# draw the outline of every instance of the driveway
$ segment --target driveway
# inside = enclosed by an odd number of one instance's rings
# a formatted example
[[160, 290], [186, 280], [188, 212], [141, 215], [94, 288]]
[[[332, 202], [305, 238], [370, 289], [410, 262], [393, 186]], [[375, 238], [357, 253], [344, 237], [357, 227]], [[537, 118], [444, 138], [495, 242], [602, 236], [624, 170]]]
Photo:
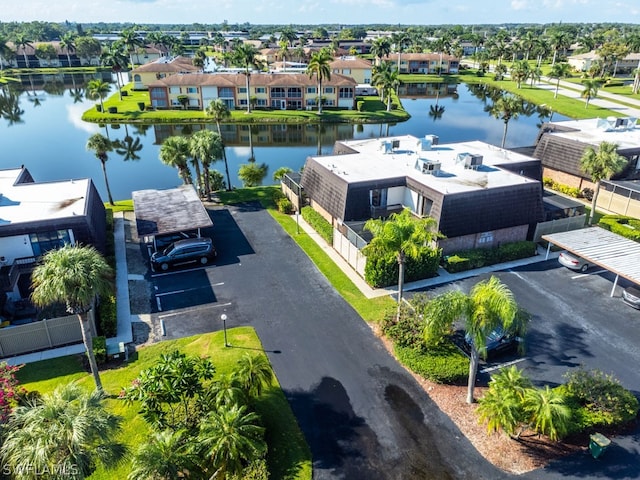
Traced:
[[[253, 204], [220, 208], [210, 211], [214, 221], [214, 238], [219, 257], [215, 266], [195, 270], [208, 276], [208, 287], [203, 289], [203, 294], [214, 301], [206, 304], [197, 302], [189, 308], [177, 302], [176, 309], [163, 309], [152, 314], [163, 319], [168, 338], [221, 329], [220, 315], [223, 311], [228, 317], [227, 326], [250, 325], [256, 329], [312, 452], [315, 479], [494, 479], [506, 477], [482, 458], [446, 415], [442, 414], [413, 378], [389, 354], [367, 325], [333, 288], [307, 257], [266, 211]], [[192, 271], [151, 279], [163, 294], [161, 305], [168, 306], [172, 290], [186, 288], [191, 292], [199, 291]], [[187, 284], [181, 283], [185, 274], [189, 279]]]

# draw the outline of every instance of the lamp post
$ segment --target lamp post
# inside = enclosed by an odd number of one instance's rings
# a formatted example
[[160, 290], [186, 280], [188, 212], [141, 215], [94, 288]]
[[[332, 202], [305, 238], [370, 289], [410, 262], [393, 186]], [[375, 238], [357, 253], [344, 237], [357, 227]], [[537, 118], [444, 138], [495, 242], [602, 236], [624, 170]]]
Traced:
[[227, 316], [226, 314], [222, 314], [221, 317], [221, 319], [223, 323], [224, 341], [224, 345], [225, 347], [229, 347], [230, 346], [227, 341], [227, 335], [226, 324]]

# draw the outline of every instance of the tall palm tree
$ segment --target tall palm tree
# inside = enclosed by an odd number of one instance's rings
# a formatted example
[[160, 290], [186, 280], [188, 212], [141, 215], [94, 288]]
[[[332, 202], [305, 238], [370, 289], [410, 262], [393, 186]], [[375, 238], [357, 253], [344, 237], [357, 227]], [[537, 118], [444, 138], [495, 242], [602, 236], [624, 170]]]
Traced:
[[22, 48], [22, 51], [25, 64], [25, 68], [29, 68], [29, 64], [27, 55], [26, 50], [27, 47], [33, 47], [33, 43], [25, 33], [19, 31], [14, 37], [14, 44], [17, 49]]
[[200, 130], [192, 135], [189, 140], [189, 147], [191, 156], [195, 158], [199, 158], [202, 163], [203, 168], [204, 188], [207, 200], [211, 200], [211, 194], [209, 172], [209, 168], [211, 164], [223, 156], [224, 147], [221, 136], [217, 133], [210, 130]]
[[466, 333], [471, 336], [470, 360], [467, 398], [467, 403], [474, 403], [474, 390], [480, 353], [486, 351], [486, 341], [488, 335], [500, 326], [505, 331], [522, 331], [527, 318], [519, 309], [511, 291], [494, 276], [489, 279], [480, 282], [473, 286], [469, 294], [456, 290], [447, 292], [433, 298], [427, 306], [426, 315], [425, 337], [428, 342], [440, 338], [451, 329], [453, 324], [457, 321], [463, 321]]
[[523, 110], [523, 102], [521, 98], [514, 95], [504, 94], [500, 98], [491, 105], [487, 106], [486, 109], [492, 116], [503, 121], [504, 125], [503, 135], [501, 145], [504, 149], [507, 135], [509, 122], [513, 119], [517, 119]]
[[259, 59], [257, 58], [258, 50], [253, 45], [246, 43], [240, 43], [234, 50], [233, 56], [234, 62], [243, 67], [244, 69], [246, 88], [247, 114], [251, 112], [250, 78], [251, 70], [258, 67], [260, 63]]
[[553, 65], [549, 74], [550, 78], [556, 79], [556, 87], [554, 93], [554, 98], [557, 98], [559, 88], [559, 84], [562, 79], [571, 77], [571, 66], [565, 62], [557, 63]]
[[180, 478], [187, 478], [192, 470], [196, 460], [185, 434], [182, 430], [174, 431], [168, 430], [153, 432], [147, 442], [140, 444], [132, 459], [131, 470], [128, 475], [127, 480], [174, 480]]
[[111, 205], [114, 205], [106, 170], [106, 163], [108, 159], [108, 153], [113, 151], [114, 144], [107, 138], [99, 133], [95, 133], [87, 140], [86, 149], [93, 151], [95, 156], [101, 163], [104, 178], [109, 201]]
[[180, 136], [171, 136], [166, 139], [161, 146], [159, 154], [160, 160], [166, 165], [177, 168], [178, 173], [184, 184], [192, 184], [191, 174], [188, 167], [188, 159], [190, 155], [189, 148], [189, 141], [187, 138]]
[[405, 262], [407, 257], [415, 258], [422, 247], [438, 238], [438, 234], [435, 230], [436, 221], [430, 217], [419, 219], [413, 217], [410, 209], [406, 208], [401, 212], [390, 215], [389, 220], [371, 219], [364, 224], [364, 229], [372, 233], [373, 237], [369, 244], [362, 249], [365, 255], [373, 251], [392, 252], [396, 257], [399, 268], [397, 301], [399, 316], [403, 293], [403, 289], [405, 270]]
[[582, 81], [584, 89], [581, 93], [581, 97], [585, 99], [585, 108], [588, 108], [589, 103], [592, 98], [596, 98], [599, 89], [602, 84], [597, 80], [590, 79], [586, 79]]
[[265, 455], [267, 447], [264, 437], [264, 428], [259, 425], [259, 418], [256, 413], [247, 411], [246, 406], [226, 405], [216, 411], [210, 412], [205, 421], [201, 423], [200, 432], [198, 437], [201, 448], [201, 458], [205, 458], [213, 471], [211, 479], [224, 479], [236, 475], [240, 475], [244, 467], [252, 461]]
[[[53, 392], [31, 400], [25, 405], [17, 407], [10, 418], [1, 452], [4, 465], [10, 466], [16, 480], [35, 480], [40, 478], [72, 478], [80, 480], [87, 478], [100, 466], [109, 469], [118, 465], [123, 459], [127, 448], [116, 439], [121, 429], [122, 418], [112, 413], [106, 408], [104, 394], [100, 389], [88, 394], [76, 384], [71, 383], [57, 387]], [[51, 472], [49, 476], [42, 477], [43, 472]]]
[[510, 70], [510, 74], [512, 79], [517, 83], [517, 88], [520, 89], [523, 81], [524, 81], [528, 78], [530, 69], [528, 62], [521, 60], [513, 64]]
[[225, 171], [227, 179], [227, 190], [231, 190], [231, 183], [226, 153], [226, 149], [224, 144], [224, 140], [222, 136], [220, 124], [223, 121], [231, 118], [231, 113], [226, 103], [221, 98], [217, 98], [209, 103], [206, 109], [206, 114], [213, 117], [217, 127], [218, 133], [222, 142], [222, 151], [225, 167]]
[[[127, 28], [121, 31], [119, 40], [126, 48], [126, 50], [129, 55], [130, 65], [133, 67], [135, 64], [133, 58], [133, 52], [137, 50], [137, 48], [144, 46], [144, 42], [141, 36], [136, 32], [135, 27]], [[140, 63], [139, 61], [136, 63]]]
[[101, 111], [104, 111], [103, 99], [110, 93], [111, 87], [109, 83], [98, 79], [93, 79], [95, 80], [90, 80], [87, 84], [86, 90], [88, 98], [94, 100], [99, 99], [101, 108]]
[[274, 376], [270, 363], [265, 355], [252, 355], [247, 353], [238, 360], [238, 368], [235, 373], [237, 378], [242, 386], [248, 393], [252, 397], [259, 397], [265, 388], [271, 386]]
[[70, 54], [75, 51], [76, 47], [75, 46], [75, 40], [76, 36], [71, 32], [66, 32], [61, 38], [59, 44], [61, 49], [65, 50], [68, 62], [68, 66], [70, 67], [72, 66], [71, 61]]
[[98, 251], [90, 246], [76, 246], [66, 245], [58, 249], [51, 250], [44, 255], [43, 262], [36, 266], [32, 274], [32, 280], [33, 292], [31, 296], [33, 303], [39, 306], [45, 306], [59, 302], [65, 304], [67, 312], [77, 315], [81, 326], [82, 334], [96, 388], [102, 391], [102, 386], [96, 361], [93, 351], [92, 333], [90, 328], [88, 312], [93, 307], [96, 297], [110, 295], [113, 291], [113, 271]]
[[551, 33], [550, 38], [550, 44], [553, 49], [553, 54], [552, 65], [551, 63], [552, 68], [556, 65], [557, 55], [560, 50], [566, 48], [571, 45], [571, 37], [569, 32], [559, 30]]
[[379, 65], [383, 57], [387, 57], [391, 51], [391, 40], [387, 37], [379, 37], [374, 40], [371, 47], [370, 52], [376, 59], [376, 65]]
[[587, 221], [588, 225], [592, 224], [594, 218], [597, 201], [601, 184], [601, 180], [608, 180], [621, 171], [627, 165], [628, 159], [618, 153], [618, 145], [614, 143], [602, 141], [599, 145], [597, 152], [593, 147], [589, 146], [584, 152], [580, 160], [580, 169], [590, 176], [595, 185], [595, 189], [592, 200], [591, 210]]
[[331, 70], [330, 63], [332, 59], [330, 54], [325, 48], [313, 53], [308, 64], [306, 72], [311, 79], [315, 74], [318, 85], [318, 114], [322, 114], [322, 106], [323, 102], [322, 91], [322, 84], [325, 79], [330, 81], [331, 77]]
[[386, 107], [387, 111], [391, 111], [391, 99], [392, 95], [399, 83], [398, 76], [398, 71], [394, 69], [391, 62], [381, 62], [379, 66], [375, 67], [373, 72], [372, 81], [375, 86], [380, 89], [382, 95], [383, 101], [386, 101]]
[[121, 87], [123, 86], [123, 82], [121, 76], [122, 71], [126, 69], [128, 60], [124, 48], [125, 48], [124, 44], [117, 41], [104, 48], [99, 60], [103, 66], [107, 66], [111, 68], [112, 72], [116, 74], [116, 77], [120, 99], [122, 101]]

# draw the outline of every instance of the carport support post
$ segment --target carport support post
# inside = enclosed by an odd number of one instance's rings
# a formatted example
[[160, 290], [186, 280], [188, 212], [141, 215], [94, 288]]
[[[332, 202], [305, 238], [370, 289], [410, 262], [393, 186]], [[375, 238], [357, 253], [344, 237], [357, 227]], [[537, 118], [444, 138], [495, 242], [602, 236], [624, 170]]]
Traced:
[[226, 324], [227, 316], [226, 314], [222, 314], [221, 317], [221, 319], [223, 323], [224, 341], [224, 345], [225, 347], [229, 347], [229, 345], [227, 339], [227, 335]]
[[546, 253], [545, 260], [548, 260], [551, 246], [551, 242], [547, 241], [548, 242], [547, 249]]
[[610, 295], [611, 298], [612, 296], [613, 298], [614, 294], [618, 281], [619, 276], [617, 273], [616, 275], [612, 289]]

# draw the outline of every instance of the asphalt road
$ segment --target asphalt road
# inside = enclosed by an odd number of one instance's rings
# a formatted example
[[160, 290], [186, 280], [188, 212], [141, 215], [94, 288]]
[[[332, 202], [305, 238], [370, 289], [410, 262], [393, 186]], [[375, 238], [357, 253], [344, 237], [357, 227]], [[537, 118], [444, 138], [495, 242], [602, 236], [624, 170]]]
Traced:
[[[250, 205], [212, 210], [214, 228], [212, 233], [219, 256], [214, 266], [190, 268], [153, 276], [155, 316], [163, 321], [169, 339], [222, 329], [220, 314], [227, 314], [227, 326], [252, 325], [259, 335], [312, 452], [315, 479], [484, 479], [517, 478], [499, 471], [482, 458], [451, 421], [437, 407], [408, 373], [390, 356], [365, 323], [337, 293], [287, 234], [259, 207]], [[613, 278], [607, 273], [579, 274], [560, 267], [555, 260], [496, 274], [512, 289], [519, 303], [533, 314], [525, 359], [518, 363], [536, 383], [560, 383], [566, 370], [582, 365], [614, 373], [626, 387], [638, 393], [640, 387], [639, 312], [623, 304], [620, 298], [609, 298]], [[640, 478], [640, 430], [617, 440], [597, 462], [583, 453], [518, 478], [552, 479], [559, 478]], [[453, 287], [467, 291], [479, 277], [438, 287], [427, 292], [432, 295]]]
[[[335, 291], [306, 256], [265, 210], [252, 206], [222, 208], [213, 212], [215, 244], [220, 256], [214, 266], [153, 277], [161, 308], [155, 314], [163, 319], [168, 338], [221, 329], [220, 313], [227, 313], [227, 326], [250, 325], [256, 329], [312, 452], [315, 479], [489, 479], [504, 478], [503, 474], [482, 458], [446, 415], [442, 414], [411, 376], [393, 359], [359, 316]], [[193, 308], [183, 309], [185, 300], [181, 296], [193, 299]], [[197, 288], [203, 274], [208, 278], [207, 287]], [[203, 297], [215, 299], [213, 303], [201, 302]], [[170, 292], [185, 290], [181, 295]]]

